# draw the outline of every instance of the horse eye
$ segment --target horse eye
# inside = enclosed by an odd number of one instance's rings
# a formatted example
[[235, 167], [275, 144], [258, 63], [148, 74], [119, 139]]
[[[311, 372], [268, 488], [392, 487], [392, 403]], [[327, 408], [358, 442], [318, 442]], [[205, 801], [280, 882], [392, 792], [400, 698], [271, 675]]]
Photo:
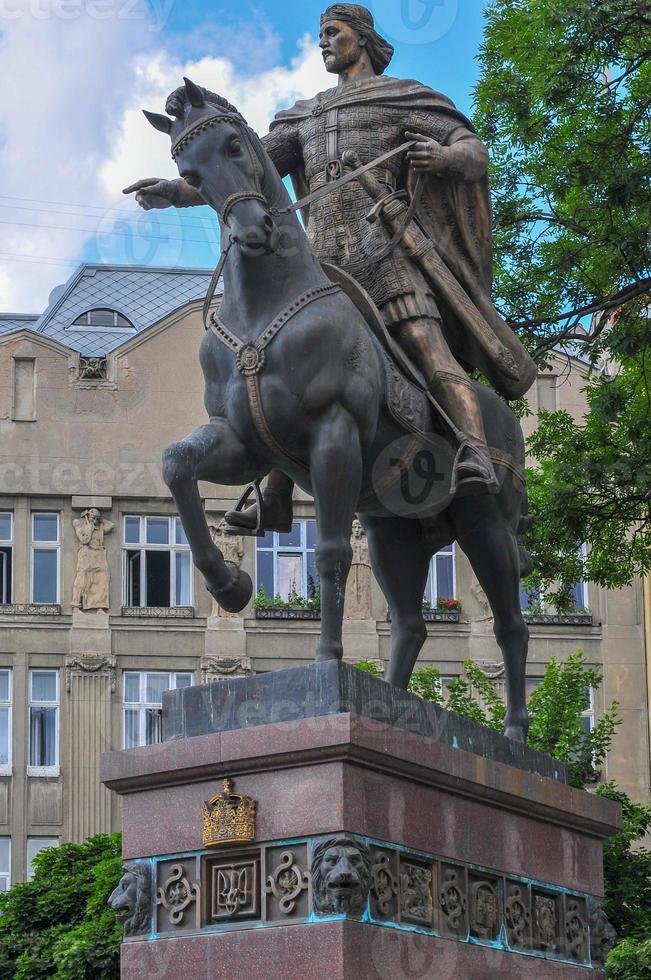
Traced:
[[242, 145], [240, 139], [234, 139], [231, 143], [229, 148], [229, 152], [233, 155], [237, 155], [241, 150]]

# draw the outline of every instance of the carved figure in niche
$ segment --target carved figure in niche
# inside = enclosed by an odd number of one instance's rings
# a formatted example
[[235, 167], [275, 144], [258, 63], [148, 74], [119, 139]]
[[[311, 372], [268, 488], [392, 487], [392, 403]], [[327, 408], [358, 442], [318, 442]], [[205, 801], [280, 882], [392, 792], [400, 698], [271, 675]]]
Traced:
[[400, 882], [401, 912], [402, 917], [419, 923], [431, 924], [433, 912], [431, 887], [432, 883], [432, 874], [430, 869], [410, 864], [401, 864]]
[[556, 942], [557, 924], [556, 902], [551, 896], [534, 895], [534, 938], [537, 945], [544, 949], [554, 946]]
[[345, 618], [351, 620], [366, 620], [370, 618], [371, 580], [371, 571], [367, 538], [360, 522], [356, 518], [352, 525], [351, 543], [353, 554], [351, 567], [347, 583], [344, 613]]
[[[208, 527], [213, 543], [221, 550], [225, 561], [230, 563], [239, 568], [244, 554], [243, 536], [226, 534], [226, 522], [223, 518], [217, 525], [209, 524]], [[231, 618], [234, 614], [226, 611], [213, 599], [213, 610], [220, 618]]]
[[73, 586], [72, 606], [85, 610], [109, 610], [109, 584], [110, 578], [104, 536], [114, 528], [113, 522], [104, 519], [97, 508], [91, 508], [82, 513], [81, 517], [72, 522], [80, 544], [78, 552], [76, 575]]
[[320, 843], [314, 850], [311, 867], [315, 911], [322, 914], [361, 913], [364, 909], [369, 892], [371, 880], [371, 862], [368, 848], [351, 837], [341, 836]]
[[592, 965], [603, 967], [610, 952], [617, 942], [618, 934], [610, 922], [601, 904], [594, 897], [588, 897], [588, 913], [590, 925], [590, 948]]
[[113, 910], [122, 925], [125, 937], [149, 932], [150, 916], [152, 905], [152, 884], [151, 871], [148, 863], [129, 862], [125, 866], [123, 875], [116, 887], [109, 897], [108, 904]]

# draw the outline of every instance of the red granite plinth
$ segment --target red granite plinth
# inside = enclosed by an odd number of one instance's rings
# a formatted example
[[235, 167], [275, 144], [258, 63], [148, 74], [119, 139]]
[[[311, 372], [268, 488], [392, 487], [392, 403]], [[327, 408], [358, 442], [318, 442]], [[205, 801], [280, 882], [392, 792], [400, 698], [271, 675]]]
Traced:
[[201, 935], [190, 938], [125, 943], [122, 948], [121, 980], [177, 980], [189, 978], [204, 980], [360, 980], [583, 980], [603, 980], [603, 972], [477, 946], [472, 946], [410, 932], [403, 932], [352, 921], [338, 921], [263, 930]]
[[[330, 920], [312, 912], [310, 890], [299, 918], [272, 913], [263, 888], [259, 915], [217, 926], [202, 913], [176, 927], [161, 925], [161, 911], [152, 911], [150, 937], [130, 936], [123, 946], [122, 980], [175, 977], [212, 978], [343, 980], [421, 978], [476, 980], [483, 978], [597, 978], [603, 975], [590, 965], [586, 899], [603, 896], [602, 841], [620, 827], [621, 817], [618, 805], [545, 777], [379, 722], [347, 713], [196, 736], [141, 749], [107, 753], [102, 760], [102, 782], [122, 796], [125, 859], [148, 859], [155, 887], [160, 888], [171, 859], [184, 863], [187, 874], [201, 885], [200, 865], [208, 858], [202, 842], [202, 804], [220, 790], [224, 776], [235, 778], [236, 790], [258, 801], [254, 847], [260, 848], [262, 885], [266, 882], [275, 848], [303, 848], [306, 871], [314, 838], [347, 833], [392, 856], [399, 879], [405, 860], [431, 868], [432, 918], [423, 929], [397, 909], [393, 920], [379, 921], [370, 908], [362, 917]], [[456, 863], [467, 883], [468, 906], [471, 901], [471, 884], [485, 878], [493, 884], [501, 923], [490, 940], [472, 933], [472, 925], [455, 939], [450, 937], [439, 904], [447, 862]], [[504, 914], [508, 887], [514, 883], [526, 894], [532, 917], [537, 894], [545, 898], [545, 885], [557, 907], [558, 945], [548, 956], [531, 935], [521, 950], [514, 950]], [[567, 928], [573, 901], [586, 922], [585, 951], [573, 955]]]

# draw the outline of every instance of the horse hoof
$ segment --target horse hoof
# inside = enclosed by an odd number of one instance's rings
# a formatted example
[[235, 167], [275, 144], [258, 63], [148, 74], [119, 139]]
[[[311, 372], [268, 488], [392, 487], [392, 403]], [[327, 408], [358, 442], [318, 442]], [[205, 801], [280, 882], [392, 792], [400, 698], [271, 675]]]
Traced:
[[207, 583], [206, 587], [222, 609], [230, 613], [237, 613], [243, 610], [249, 602], [253, 593], [253, 583], [247, 572], [240, 569], [233, 563], [227, 562], [231, 569], [231, 582], [223, 588], [214, 588]]

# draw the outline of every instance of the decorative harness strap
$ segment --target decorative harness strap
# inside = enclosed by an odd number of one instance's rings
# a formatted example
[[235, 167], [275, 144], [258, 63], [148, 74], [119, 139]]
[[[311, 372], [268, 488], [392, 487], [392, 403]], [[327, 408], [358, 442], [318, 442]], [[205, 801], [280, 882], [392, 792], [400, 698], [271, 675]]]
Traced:
[[245, 378], [250, 409], [256, 431], [265, 444], [278, 456], [289, 458], [303, 470], [308, 470], [307, 464], [278, 444], [270, 429], [264, 413], [258, 376], [264, 367], [266, 359], [266, 349], [285, 324], [291, 320], [298, 312], [319, 299], [342, 291], [340, 285], [328, 284], [311, 288], [300, 295], [269, 323], [254, 341], [244, 341], [230, 330], [216, 312], [211, 314], [209, 327], [218, 339], [235, 354], [237, 368]]

